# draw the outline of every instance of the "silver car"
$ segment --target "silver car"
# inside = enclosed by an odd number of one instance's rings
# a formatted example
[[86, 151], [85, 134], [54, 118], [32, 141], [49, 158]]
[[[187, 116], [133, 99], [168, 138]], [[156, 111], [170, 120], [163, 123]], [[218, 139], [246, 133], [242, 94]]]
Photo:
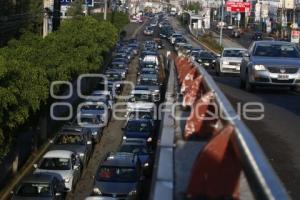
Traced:
[[298, 47], [294, 44], [289, 42], [279, 41], [256, 41], [252, 43], [252, 44], [244, 55], [241, 65], [240, 79], [241, 81], [241, 87], [246, 89], [248, 91], [253, 91], [255, 88], [255, 86], [288, 86], [294, 89], [300, 86], [300, 51]]
[[241, 48], [224, 48], [224, 49], [221, 56], [218, 59], [216, 70], [216, 74], [219, 75], [221, 75], [225, 73], [239, 73], [240, 71], [240, 66], [243, 55], [246, 50], [247, 49]]

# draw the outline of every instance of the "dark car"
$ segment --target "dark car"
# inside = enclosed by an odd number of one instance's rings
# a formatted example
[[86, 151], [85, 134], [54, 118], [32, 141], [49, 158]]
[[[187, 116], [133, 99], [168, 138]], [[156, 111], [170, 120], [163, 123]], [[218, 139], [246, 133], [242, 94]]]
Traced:
[[129, 64], [130, 60], [126, 59], [128, 58], [123, 58], [117, 57], [115, 58], [113, 58], [112, 63], [117, 62], [123, 62], [127, 64]]
[[109, 155], [107, 159], [101, 164], [97, 171], [95, 176], [93, 192], [95, 195], [108, 196], [120, 199], [137, 199], [141, 186], [142, 174], [142, 170], [141, 163], [136, 155], [137, 154], [121, 152], [116, 152], [118, 153], [113, 153]]
[[128, 121], [123, 129], [124, 134], [123, 135], [127, 138], [141, 138], [147, 140], [152, 137], [154, 130], [153, 124], [152, 124], [151, 120], [143, 119], [134, 119]]
[[80, 131], [76, 131], [76, 129], [71, 130], [69, 129], [63, 129], [63, 130], [59, 132], [55, 139], [51, 141], [52, 144], [50, 148], [52, 150], [67, 150], [71, 151], [75, 153], [79, 156], [83, 166], [86, 166], [92, 152], [92, 142], [91, 133], [87, 133], [87, 131], [82, 131], [85, 129], [77, 129]]
[[252, 40], [256, 41], [259, 40], [263, 40], [263, 36], [262, 32], [255, 32], [253, 36], [252, 35]]
[[156, 40], [155, 38], [156, 45], [157, 43], [157, 48], [160, 49], [164, 48], [164, 46], [162, 40], [157, 38]]
[[58, 176], [53, 174], [47, 173], [36, 173], [28, 176], [23, 180], [21, 182], [17, 188], [13, 193], [13, 195], [12, 200], [60, 200], [64, 199], [65, 193], [66, 192], [64, 184], [60, 179], [60, 178], [55, 177]]
[[255, 41], [249, 48], [247, 53], [244, 54], [241, 64], [240, 69], [241, 87], [246, 89], [248, 91], [253, 91], [256, 86], [284, 86], [291, 87], [291, 89], [297, 89], [300, 85], [300, 54], [299, 47], [295, 44], [290, 42], [278, 41]]
[[210, 53], [206, 51], [203, 51], [199, 53], [195, 59], [197, 62], [201, 64], [205, 67], [215, 68], [216, 64], [216, 57]]

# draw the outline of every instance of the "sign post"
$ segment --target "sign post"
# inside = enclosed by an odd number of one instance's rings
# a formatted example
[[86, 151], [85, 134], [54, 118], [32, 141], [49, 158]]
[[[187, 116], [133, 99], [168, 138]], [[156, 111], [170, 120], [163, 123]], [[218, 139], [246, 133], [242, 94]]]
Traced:
[[299, 30], [295, 30], [295, 29], [291, 31], [291, 42], [294, 43], [299, 43], [300, 35], [300, 31]]

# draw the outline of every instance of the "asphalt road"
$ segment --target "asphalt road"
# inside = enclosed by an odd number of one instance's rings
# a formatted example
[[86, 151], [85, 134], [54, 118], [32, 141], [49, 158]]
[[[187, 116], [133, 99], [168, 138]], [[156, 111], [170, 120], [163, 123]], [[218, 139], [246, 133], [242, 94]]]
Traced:
[[[216, 77], [213, 71], [211, 74], [221, 89], [231, 102], [233, 107], [237, 109], [239, 104], [244, 104], [248, 102], [258, 102], [263, 104], [265, 110], [263, 119], [258, 121], [253, 121], [243, 120], [253, 133], [266, 154], [269, 161], [277, 173], [293, 199], [300, 199], [300, 144], [300, 94], [286, 89], [271, 88], [266, 89], [262, 88], [254, 93], [249, 93], [244, 91], [239, 88], [239, 76], [235, 76]], [[248, 35], [237, 40], [241, 45], [246, 46], [250, 44]], [[172, 20], [176, 29], [185, 32], [183, 28], [176, 22]], [[195, 46], [199, 46], [199, 44], [195, 43], [187, 33], [186, 34], [187, 39]]]

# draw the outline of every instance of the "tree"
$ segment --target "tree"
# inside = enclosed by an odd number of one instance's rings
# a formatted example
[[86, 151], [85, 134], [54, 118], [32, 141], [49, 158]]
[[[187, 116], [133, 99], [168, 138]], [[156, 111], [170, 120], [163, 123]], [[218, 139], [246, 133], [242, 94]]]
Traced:
[[83, 14], [83, 8], [84, 0], [77, 0], [73, 1], [70, 5], [70, 6], [67, 11], [67, 14], [70, 16], [75, 17], [82, 16]]
[[199, 11], [202, 11], [203, 7], [202, 9], [202, 4], [199, 2], [190, 2], [190, 3], [185, 5], [184, 8], [185, 10], [194, 11], [197, 15]]

